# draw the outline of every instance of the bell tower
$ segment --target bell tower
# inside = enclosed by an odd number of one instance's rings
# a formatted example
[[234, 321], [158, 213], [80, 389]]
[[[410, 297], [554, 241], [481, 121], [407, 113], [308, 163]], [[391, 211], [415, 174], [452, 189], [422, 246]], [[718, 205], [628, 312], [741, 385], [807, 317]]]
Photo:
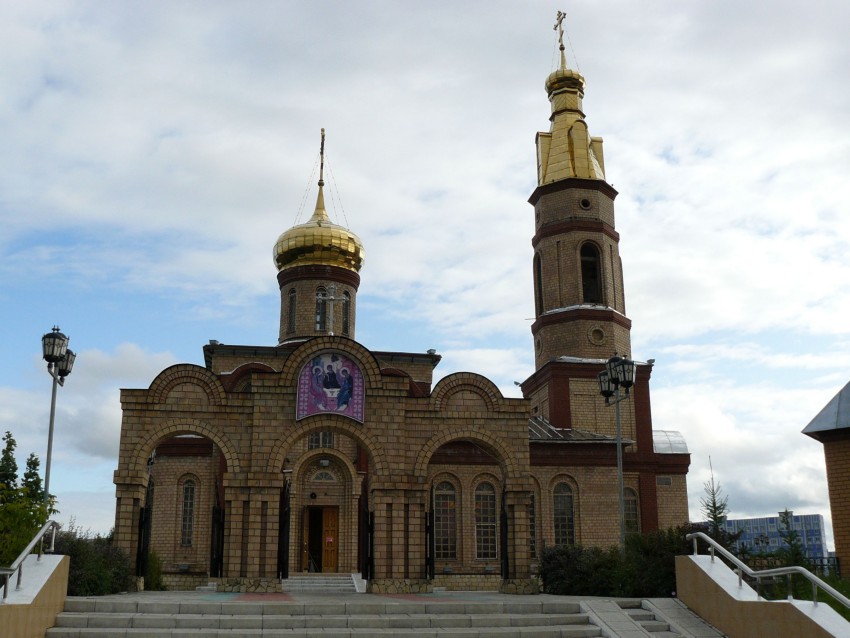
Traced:
[[551, 107], [550, 130], [536, 135], [538, 185], [528, 201], [534, 206], [535, 223], [533, 268], [535, 319], [531, 329], [534, 341], [536, 370], [540, 370], [549, 361], [565, 356], [587, 359], [606, 359], [614, 353], [630, 354], [630, 320], [626, 317], [622, 269], [618, 246], [619, 236], [615, 229], [614, 202], [617, 192], [606, 180], [601, 138], [589, 136], [582, 105], [585, 81], [581, 74], [568, 68], [564, 54], [562, 13], [554, 26], [559, 30], [560, 67], [548, 76], [545, 86]]

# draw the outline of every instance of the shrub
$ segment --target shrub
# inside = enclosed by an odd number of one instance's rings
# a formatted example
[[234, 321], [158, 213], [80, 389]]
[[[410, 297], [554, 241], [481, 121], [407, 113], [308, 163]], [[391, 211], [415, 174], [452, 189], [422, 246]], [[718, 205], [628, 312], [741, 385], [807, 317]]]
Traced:
[[692, 544], [684, 539], [687, 534], [701, 529], [691, 524], [643, 534], [634, 534], [627, 537], [626, 544], [626, 569], [629, 574], [629, 595], [639, 597], [669, 597], [676, 591], [675, 559], [676, 555], [684, 555], [692, 552]]
[[110, 594], [126, 591], [130, 582], [130, 562], [125, 553], [113, 545], [112, 534], [102, 536], [77, 527], [72, 519], [68, 526], [57, 534], [54, 553], [68, 555], [70, 559], [68, 596], [93, 596]]
[[623, 575], [617, 549], [585, 548], [573, 545], [544, 548], [541, 553], [540, 566], [540, 573], [545, 593], [565, 595], [622, 595], [618, 591]]
[[635, 534], [628, 536], [623, 557], [616, 547], [605, 549], [576, 546], [548, 547], [541, 552], [540, 574], [545, 592], [551, 594], [633, 597], [669, 597], [675, 592], [675, 556], [690, 553], [691, 544], [684, 539], [686, 534], [699, 529], [694, 526], [688, 525], [644, 534]]
[[163, 591], [167, 589], [162, 578], [162, 567], [161, 560], [155, 552], [151, 551], [148, 556], [145, 574], [144, 587], [146, 591]]

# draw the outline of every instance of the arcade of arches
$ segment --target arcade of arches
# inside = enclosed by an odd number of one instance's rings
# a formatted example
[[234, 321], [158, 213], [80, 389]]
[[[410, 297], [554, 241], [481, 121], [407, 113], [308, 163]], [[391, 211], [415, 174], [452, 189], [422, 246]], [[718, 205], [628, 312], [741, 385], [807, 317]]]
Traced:
[[[116, 485], [115, 542], [130, 554], [138, 576], [155, 551], [169, 588], [190, 588], [213, 580], [221, 587], [280, 588], [280, 579], [302, 572], [361, 573], [372, 592], [416, 592], [440, 586], [450, 589], [493, 589], [521, 593], [536, 591], [535, 570], [541, 548], [552, 545], [612, 546], [619, 542], [617, 452], [613, 409], [606, 409], [595, 378], [614, 351], [629, 357], [631, 321], [627, 318], [613, 202], [617, 194], [605, 179], [601, 138], [589, 137], [582, 107], [585, 80], [562, 61], [545, 83], [552, 110], [550, 130], [536, 135], [538, 185], [529, 201], [534, 208], [529, 268], [536, 316], [531, 327], [535, 372], [521, 384], [522, 398], [508, 398], [486, 377], [465, 371], [434, 380], [440, 354], [374, 351], [356, 341], [357, 297], [365, 250], [356, 234], [330, 220], [323, 201], [324, 131], [315, 211], [309, 221], [289, 228], [273, 243], [281, 303], [276, 346], [227, 345], [214, 341], [203, 347], [204, 365], [179, 364], [162, 371], [147, 388], [121, 390], [122, 422]], [[653, 432], [649, 396], [652, 361], [640, 364], [630, 398], [622, 406], [626, 526], [631, 533], [686, 523], [688, 452], [677, 432]]]

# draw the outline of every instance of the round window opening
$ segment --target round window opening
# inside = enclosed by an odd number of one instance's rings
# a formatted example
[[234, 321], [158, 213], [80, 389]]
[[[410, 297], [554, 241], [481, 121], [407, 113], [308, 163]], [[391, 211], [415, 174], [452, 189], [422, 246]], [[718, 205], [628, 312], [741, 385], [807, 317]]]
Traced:
[[591, 201], [586, 198], [582, 198], [579, 203], [581, 208], [585, 210], [589, 210], [591, 207]]
[[606, 335], [604, 331], [601, 327], [597, 326], [592, 328], [588, 331], [588, 339], [592, 344], [597, 345], [604, 345], [606, 341]]

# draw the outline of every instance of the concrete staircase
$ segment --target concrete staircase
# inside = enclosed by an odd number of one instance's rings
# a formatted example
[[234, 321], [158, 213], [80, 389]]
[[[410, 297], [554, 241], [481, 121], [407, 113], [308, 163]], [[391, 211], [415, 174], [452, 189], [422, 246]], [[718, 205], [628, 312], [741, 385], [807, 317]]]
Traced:
[[128, 601], [68, 598], [64, 612], [57, 617], [57, 626], [47, 631], [46, 638], [137, 638], [245, 636], [279, 637], [308, 636], [340, 637], [401, 636], [460, 638], [488, 637], [539, 638], [571, 638], [603, 636], [600, 627], [590, 624], [587, 614], [581, 613], [579, 603], [566, 601], [466, 602], [423, 602], [400, 599], [389, 602], [350, 602], [355, 596], [345, 596], [346, 602], [334, 602], [328, 597], [307, 602], [176, 602], [132, 600]]
[[356, 593], [357, 589], [352, 574], [323, 574], [319, 573], [311, 574], [293, 574], [289, 578], [281, 580], [283, 592], [334, 593]]
[[644, 630], [654, 638], [681, 638], [682, 634], [671, 627], [670, 623], [653, 610], [648, 609], [643, 606], [642, 601], [630, 601], [617, 603], [625, 611], [626, 615], [630, 618]]
[[305, 636], [359, 638], [377, 636], [467, 638], [722, 638], [722, 634], [713, 629], [676, 599], [614, 600], [598, 598], [584, 599], [549, 596], [507, 596], [494, 593], [466, 592], [421, 595], [319, 594], [315, 593], [237, 594], [194, 592], [154, 592], [95, 598], [68, 598], [55, 626], [45, 633], [46, 638], [144, 638], [250, 636], [273, 638]]

